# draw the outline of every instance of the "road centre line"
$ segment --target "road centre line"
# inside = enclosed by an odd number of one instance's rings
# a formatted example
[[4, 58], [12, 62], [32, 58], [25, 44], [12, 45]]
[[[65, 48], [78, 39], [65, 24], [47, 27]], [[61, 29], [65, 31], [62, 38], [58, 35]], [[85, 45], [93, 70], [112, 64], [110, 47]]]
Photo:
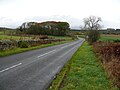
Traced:
[[21, 65], [23, 63], [19, 63], [19, 64], [14, 65], [8, 68], [1, 70], [0, 73], [4, 72], [8, 70], [16, 67]]
[[76, 43], [72, 43], [72, 44], [61, 47], [61, 48], [65, 48], [71, 46], [75, 44], [78, 44]]
[[58, 57], [61, 58], [67, 54], [75, 48], [79, 46], [76, 46], [74, 47], [62, 55]]
[[[39, 59], [41, 57], [47, 55], [53, 52], [57, 51], [57, 49], [51, 51], [38, 56]], [[77, 44], [75, 43], [77, 42], [73, 43], [69, 45], [64, 46], [59, 49], [61, 49], [71, 46], [75, 44]]]
[[38, 56], [38, 58], [39, 58], [48, 54], [56, 51], [56, 50], [57, 49], [53, 50], [44, 54]]

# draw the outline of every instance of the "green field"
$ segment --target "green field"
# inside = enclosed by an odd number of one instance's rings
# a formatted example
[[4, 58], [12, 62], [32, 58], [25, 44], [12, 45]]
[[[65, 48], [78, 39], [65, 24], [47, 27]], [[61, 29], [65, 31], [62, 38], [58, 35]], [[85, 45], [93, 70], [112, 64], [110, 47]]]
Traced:
[[101, 35], [100, 39], [98, 40], [103, 41], [109, 40], [110, 41], [116, 40], [120, 40], [120, 35]]
[[[104, 70], [103, 67], [102, 67], [100, 62], [94, 53], [91, 46], [87, 43], [85, 42], [77, 51], [66, 65], [62, 70], [55, 80], [53, 81], [52, 86], [50, 86], [49, 90], [58, 90], [58, 87], [61, 90], [118, 90], [115, 86], [114, 88], [111, 82], [108, 78], [107, 75]], [[64, 80], [63, 78], [64, 76]]]
[[[107, 34], [104, 34], [100, 35], [100, 37], [99, 41], [107, 41], [105, 40], [111, 41], [116, 40], [120, 40], [120, 35], [115, 35]], [[79, 35], [79, 37], [83, 38], [87, 37], [84, 35]]]
[[[40, 37], [38, 35], [28, 36], [14, 36], [4, 35], [0, 35], [0, 40], [8, 40], [12, 39], [16, 40], [23, 39], [32, 39], [34, 37]], [[47, 36], [49, 37], [57, 39], [60, 39], [71, 40], [71, 37], [67, 36]]]
[[14, 29], [8, 30], [10, 29], [2, 29], [1, 31], [0, 29], [0, 34], [4, 34], [2, 35], [7, 34], [12, 34], [10, 33], [15, 34], [16, 32], [16, 30]]
[[12, 36], [4, 35], [0, 35], [0, 40], [10, 40], [11, 39], [18, 40], [22, 38], [26, 39], [30, 39], [32, 37], [28, 37], [16, 36]]

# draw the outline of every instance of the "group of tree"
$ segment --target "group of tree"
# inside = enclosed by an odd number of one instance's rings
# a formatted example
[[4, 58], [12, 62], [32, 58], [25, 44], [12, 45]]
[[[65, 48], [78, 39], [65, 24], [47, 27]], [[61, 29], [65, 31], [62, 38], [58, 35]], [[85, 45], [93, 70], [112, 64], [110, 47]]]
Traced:
[[19, 28], [19, 30], [27, 34], [42, 35], [53, 35], [62, 36], [66, 35], [70, 28], [69, 27], [69, 23], [65, 22], [61, 22], [51, 21], [46, 21], [48, 22], [43, 22], [39, 23], [35, 22], [26, 22], [22, 24]]

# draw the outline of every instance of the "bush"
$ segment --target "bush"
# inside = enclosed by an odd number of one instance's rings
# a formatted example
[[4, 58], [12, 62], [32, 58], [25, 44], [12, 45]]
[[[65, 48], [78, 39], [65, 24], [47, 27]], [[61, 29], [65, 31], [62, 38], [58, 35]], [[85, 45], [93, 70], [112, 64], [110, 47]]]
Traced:
[[30, 46], [28, 42], [24, 41], [19, 41], [18, 43], [18, 47], [23, 48], [28, 48]]
[[0, 50], [5, 50], [12, 49], [16, 47], [15, 42], [11, 41], [13, 40], [8, 41], [10, 40], [6, 41], [0, 41]]
[[98, 30], [88, 30], [87, 33], [87, 37], [86, 37], [88, 42], [91, 44], [95, 42], [99, 39], [100, 35]]
[[113, 42], [118, 43], [120, 42], [120, 40], [118, 38], [117, 40], [113, 40]]

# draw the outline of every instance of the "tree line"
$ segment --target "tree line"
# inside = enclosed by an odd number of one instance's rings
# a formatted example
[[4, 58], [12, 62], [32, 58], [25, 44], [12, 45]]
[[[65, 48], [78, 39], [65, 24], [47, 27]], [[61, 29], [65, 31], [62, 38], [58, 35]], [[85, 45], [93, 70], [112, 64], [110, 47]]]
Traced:
[[69, 25], [70, 27], [69, 23], [65, 22], [61, 22], [51, 21], [47, 21], [45, 22], [38, 23], [36, 22], [26, 22], [22, 24], [19, 28], [20, 31], [26, 33], [27, 34], [42, 35], [53, 35], [62, 36], [66, 35], [69, 30], [70, 30]]

